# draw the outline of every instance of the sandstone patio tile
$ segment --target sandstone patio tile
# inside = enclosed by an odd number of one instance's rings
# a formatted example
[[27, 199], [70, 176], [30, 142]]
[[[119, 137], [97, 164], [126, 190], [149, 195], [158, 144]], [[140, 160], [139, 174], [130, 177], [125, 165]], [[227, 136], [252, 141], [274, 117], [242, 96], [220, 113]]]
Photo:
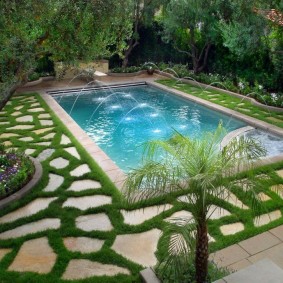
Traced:
[[14, 107], [15, 110], [19, 110], [23, 108], [25, 106], [22, 105], [20, 106]]
[[64, 177], [63, 177], [59, 175], [50, 173], [49, 176], [49, 180], [47, 185], [44, 189], [43, 191], [46, 192], [52, 192], [56, 190], [62, 185], [64, 181]]
[[23, 116], [16, 118], [17, 123], [18, 122], [32, 122], [33, 120], [33, 116], [31, 115], [25, 115], [27, 116]]
[[182, 211], [178, 211], [174, 213], [169, 217], [165, 218], [164, 221], [172, 223], [174, 223], [180, 219], [184, 219], [186, 221], [194, 223], [194, 221], [192, 213], [185, 210], [180, 210]]
[[0, 234], [0, 239], [5, 240], [5, 239], [16, 238], [21, 237], [26, 235], [43, 231], [50, 229], [58, 229], [60, 226], [60, 219], [54, 218], [44, 218], [46, 219], [41, 219], [41, 220], [19, 226], [15, 228], [4, 232]]
[[94, 262], [89, 260], [83, 259], [72, 259], [69, 263], [62, 277], [62, 279], [67, 280], [74, 280], [85, 279], [94, 276], [114, 276], [118, 274], [123, 274], [130, 275], [130, 271], [128, 269], [120, 267], [115, 265], [109, 264], [103, 264], [98, 262]]
[[46, 149], [42, 151], [37, 157], [37, 159], [41, 162], [42, 162], [49, 158], [55, 151], [55, 149]]
[[34, 102], [36, 103], [32, 103], [31, 106], [31, 107], [35, 107], [40, 106], [40, 103], [38, 102]]
[[12, 222], [21, 218], [30, 216], [35, 214], [39, 212], [40, 211], [44, 210], [48, 207], [50, 203], [54, 201], [58, 197], [53, 197], [51, 198], [38, 198], [32, 201], [25, 206], [18, 209], [12, 212], [7, 214], [0, 218], [0, 223], [5, 223]]
[[270, 230], [269, 232], [276, 236], [278, 238], [282, 241], [283, 241], [283, 225], [279, 226], [275, 228]]
[[64, 150], [73, 156], [80, 160], [80, 156], [75, 147], [70, 147], [68, 148], [64, 148]]
[[86, 210], [90, 208], [94, 208], [108, 204], [111, 204], [112, 202], [112, 198], [108, 196], [102, 195], [96, 195], [92, 196], [74, 197], [72, 197], [68, 198], [63, 204], [62, 206], [65, 207], [70, 207], [77, 208], [81, 210]]
[[38, 118], [41, 119], [51, 118], [50, 114], [46, 113], [42, 113], [44, 114], [40, 114], [39, 113]]
[[46, 135], [43, 137], [41, 138], [44, 139], [50, 139], [54, 137], [56, 133], [52, 132], [53, 133], [50, 133]]
[[7, 129], [9, 130], [25, 130], [34, 128], [34, 125], [18, 125], [16, 126], [14, 126]]
[[238, 245], [235, 244], [211, 254], [209, 258], [211, 260], [219, 267], [226, 267], [249, 257], [250, 255], [243, 248]]
[[213, 205], [211, 205], [209, 209], [207, 214], [211, 220], [219, 219], [219, 218], [231, 215], [231, 213], [225, 209], [224, 208]]
[[31, 137], [25, 137], [18, 139], [21, 141], [28, 142], [33, 141], [33, 138]]
[[79, 166], [70, 172], [70, 175], [75, 177], [79, 177], [91, 172], [91, 171], [88, 165], [87, 164], [83, 164]]
[[98, 230], [99, 231], [110, 231], [114, 228], [113, 227], [108, 217], [105, 213], [99, 213], [97, 214], [93, 214], [80, 216], [76, 218], [75, 223], [76, 223], [76, 227], [84, 231], [88, 231], [87, 232]]
[[11, 123], [8, 122], [0, 122], [0, 125], [7, 125]]
[[90, 189], [97, 189], [101, 188], [101, 184], [97, 181], [86, 179], [84, 180], [82, 180], [74, 181], [71, 185], [67, 190], [70, 191], [76, 191], [74, 192], [82, 191]]
[[65, 135], [63, 134], [61, 138], [60, 144], [62, 145], [66, 145], [71, 143], [70, 139]]
[[4, 256], [12, 251], [12, 249], [6, 248], [0, 248], [0, 262], [4, 257]]
[[262, 226], [267, 224], [278, 219], [282, 216], [280, 210], [277, 210], [266, 214], [260, 215], [261, 216], [255, 218], [253, 222], [256, 227]]
[[257, 262], [262, 259], [267, 258], [274, 262], [276, 264], [283, 269], [283, 243], [278, 245], [277, 245], [261, 252], [254, 255], [249, 258], [249, 262], [250, 261], [253, 263]]
[[6, 141], [2, 143], [4, 146], [9, 147], [13, 145], [11, 141]]
[[276, 245], [280, 243], [281, 241], [276, 237], [270, 233], [269, 232], [265, 232], [263, 233], [258, 235], [250, 238], [246, 240], [240, 242], [239, 245], [246, 250], [249, 254], [253, 255], [264, 250]]
[[51, 144], [51, 142], [37, 142], [39, 143], [35, 143], [35, 145], [44, 146], [50, 146]]
[[223, 225], [221, 226], [220, 229], [223, 235], [232, 235], [244, 230], [244, 226], [243, 223], [239, 222], [234, 223], [225, 225]]
[[226, 189], [225, 188], [223, 195], [220, 197], [225, 201], [226, 201], [235, 206], [242, 209], [248, 209], [248, 206], [247, 206], [241, 202], [236, 195], [230, 192]]
[[102, 247], [105, 241], [104, 240], [96, 239], [85, 237], [67, 237], [63, 239], [64, 244], [67, 249], [74, 252], [89, 253], [91, 253], [99, 251]]
[[16, 111], [12, 113], [11, 116], [18, 116], [22, 114], [22, 112], [18, 111]]
[[269, 196], [262, 192], [258, 194], [259, 199], [263, 202], [267, 201], [271, 199]]
[[50, 128], [44, 128], [32, 131], [36, 134], [39, 135], [48, 131], [50, 131], [54, 129], [53, 127], [48, 127]]
[[30, 155], [34, 153], [36, 150], [34, 149], [26, 149], [25, 152], [26, 155]]
[[270, 191], [272, 191], [279, 195], [282, 199], [283, 197], [283, 184], [278, 184], [273, 186], [269, 188], [272, 190]]
[[157, 249], [157, 245], [161, 234], [161, 230], [157, 229], [153, 229], [146, 232], [132, 234], [118, 235], [115, 240], [113, 244], [112, 249], [119, 254], [145, 267], [153, 266], [158, 262], [154, 253]]
[[18, 134], [12, 133], [4, 133], [0, 135], [1, 140], [2, 139], [7, 138], [20, 136]]
[[138, 225], [144, 222], [145, 221], [150, 219], [162, 213], [163, 212], [172, 208], [172, 205], [168, 204], [152, 206], [134, 210], [129, 211], [125, 210], [120, 210], [124, 218], [124, 223], [131, 225]]
[[42, 274], [50, 273], [56, 261], [57, 256], [54, 252], [50, 246], [46, 237], [42, 237], [44, 238], [40, 238], [27, 241], [22, 245], [17, 255], [12, 263], [8, 269], [9, 271], [26, 272], [34, 272]]
[[42, 108], [40, 107], [36, 108], [33, 108], [28, 110], [28, 112], [35, 113], [42, 112], [46, 111]]
[[54, 159], [50, 162], [50, 166], [51, 166], [57, 169], [62, 169], [68, 166], [70, 162], [68, 161], [70, 160], [67, 160], [61, 157]]
[[53, 125], [53, 121], [51, 120], [39, 120], [40, 124], [43, 126], [52, 126]]
[[277, 175], [281, 177], [282, 179], [283, 177], [283, 169], [279, 170], [276, 171]]

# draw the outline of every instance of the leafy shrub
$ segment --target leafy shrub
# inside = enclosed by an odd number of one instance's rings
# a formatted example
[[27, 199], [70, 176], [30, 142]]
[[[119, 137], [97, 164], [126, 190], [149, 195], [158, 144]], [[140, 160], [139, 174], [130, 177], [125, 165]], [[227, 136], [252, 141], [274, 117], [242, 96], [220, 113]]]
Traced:
[[29, 74], [28, 81], [35, 81], [39, 79], [40, 78], [40, 74], [36, 72], [32, 73], [30, 76]]
[[111, 69], [111, 72], [114, 73], [132, 73], [137, 72], [143, 70], [142, 67], [136, 66], [129, 66], [131, 67], [121, 68], [123, 67], [118, 67]]

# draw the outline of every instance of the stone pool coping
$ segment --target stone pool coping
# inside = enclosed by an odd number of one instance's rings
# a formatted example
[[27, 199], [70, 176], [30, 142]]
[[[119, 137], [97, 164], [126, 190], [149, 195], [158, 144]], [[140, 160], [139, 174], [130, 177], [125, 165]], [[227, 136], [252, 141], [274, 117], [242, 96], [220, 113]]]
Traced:
[[24, 196], [34, 187], [38, 184], [41, 179], [43, 172], [41, 163], [38, 160], [31, 157], [29, 157], [32, 161], [35, 167], [35, 172], [31, 180], [22, 188], [11, 195], [1, 200], [0, 201], [0, 209], [2, 209], [8, 205], [12, 202], [20, 199]]
[[[43, 90], [41, 89], [37, 91], [59, 119], [61, 120], [71, 133], [80, 143], [88, 153], [92, 157], [118, 189], [121, 190], [127, 177], [127, 176], [95, 142], [91, 139], [69, 115], [55, 100], [48, 92], [58, 90], [63, 90], [74, 89], [74, 87], [70, 88], [57, 88]], [[283, 137], [283, 129], [265, 122], [238, 112], [197, 97], [169, 87], [160, 84], [155, 82], [151, 79], [141, 78], [143, 79], [137, 78], [136, 83], [142, 83], [144, 82], [148, 85], [159, 88], [184, 98], [192, 101], [209, 108], [220, 112], [245, 122], [250, 126], [261, 129], [263, 130]], [[283, 154], [281, 154], [276, 156], [264, 158], [256, 162], [256, 166], [266, 165], [281, 161], [283, 160]], [[119, 82], [107, 83], [108, 86], [120, 84]], [[121, 85], [127, 84], [127, 81], [122, 81]], [[133, 80], [128, 83], [133, 83]]]

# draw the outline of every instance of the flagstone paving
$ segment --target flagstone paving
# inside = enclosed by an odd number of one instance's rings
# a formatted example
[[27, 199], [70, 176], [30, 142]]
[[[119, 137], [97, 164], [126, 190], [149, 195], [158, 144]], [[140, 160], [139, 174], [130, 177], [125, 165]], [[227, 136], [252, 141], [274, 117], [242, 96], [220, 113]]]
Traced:
[[0, 239], [7, 239], [16, 238], [28, 235], [28, 234], [35, 233], [43, 231], [50, 229], [58, 229], [60, 226], [60, 219], [53, 218], [55, 219], [49, 218], [51, 219], [42, 219], [38, 221], [23, 225], [13, 229], [7, 231], [0, 234]]
[[161, 235], [161, 230], [157, 229], [153, 229], [142, 233], [132, 234], [118, 235], [115, 240], [112, 247], [113, 250], [129, 259], [134, 261], [145, 267], [153, 266], [158, 262], [154, 253], [157, 249], [157, 244], [159, 239]]
[[[97, 173], [98, 167], [93, 168], [80, 148], [74, 145], [70, 134], [65, 130], [58, 131], [56, 124], [45, 105], [34, 95], [27, 97], [23, 95], [12, 99], [6, 110], [0, 112], [0, 118], [10, 117], [9, 126], [0, 124], [0, 141], [10, 147], [23, 149], [25, 153], [34, 157], [42, 162], [44, 174], [39, 184], [30, 192], [28, 202], [26, 197], [4, 210], [0, 212], [0, 272], [16, 271], [13, 276], [33, 276], [24, 272], [35, 272], [39, 274], [49, 274], [56, 277], [56, 282], [62, 279], [69, 280], [92, 278], [93, 282], [108, 282], [99, 278], [105, 275], [111, 277], [121, 273], [126, 277], [137, 274], [137, 266], [153, 266], [157, 261], [156, 252], [163, 228], [167, 221], [172, 223], [174, 218], [187, 218], [189, 223], [192, 216], [188, 205], [189, 201], [187, 195], [180, 196], [177, 201], [171, 200], [162, 205], [157, 203], [125, 208], [115, 189]], [[274, 202], [272, 208], [267, 207], [266, 213], [254, 219], [250, 217], [248, 222], [242, 215], [250, 212], [250, 203], [235, 191], [235, 194], [225, 194], [222, 200], [212, 205], [209, 211], [211, 215], [209, 223], [209, 241], [217, 244], [227, 237], [233, 237], [244, 233], [251, 223], [262, 228], [283, 218], [280, 209], [283, 205], [282, 184], [275, 182], [271, 174], [263, 174], [272, 181], [267, 188], [257, 196], [268, 205]], [[247, 262], [245, 250], [239, 254], [236, 250], [231, 255], [230, 265], [244, 266]], [[282, 239], [282, 226], [271, 230], [274, 237]], [[275, 172], [283, 179], [283, 168]], [[108, 253], [107, 260], [100, 263], [104, 253]], [[253, 245], [246, 242], [245, 247], [252, 249]], [[269, 246], [263, 241], [261, 246]], [[238, 255], [240, 260], [235, 262]], [[270, 243], [276, 243], [274, 239]], [[90, 256], [87, 260], [84, 256]]]
[[53, 201], [58, 198], [56, 197], [52, 197], [50, 198], [39, 198], [34, 200], [25, 206], [18, 209], [10, 213], [9, 213], [4, 216], [0, 218], [0, 223], [5, 223], [14, 221], [21, 218], [30, 216], [37, 213], [42, 210], [46, 209], [49, 205]]
[[51, 271], [55, 263], [57, 256], [54, 252], [50, 246], [46, 237], [43, 238], [35, 239], [27, 241], [22, 245], [19, 251], [12, 264], [10, 265], [8, 270], [12, 271], [25, 272], [48, 273]]
[[104, 213], [97, 213], [99, 214], [95, 214], [79, 216], [75, 221], [76, 223], [76, 227], [84, 231], [88, 231], [87, 232], [96, 230], [101, 231], [110, 231], [114, 228], [113, 227], [108, 216]]
[[89, 260], [82, 259], [78, 259], [78, 260], [75, 259], [70, 261], [67, 267], [65, 272], [62, 277], [63, 279], [68, 280], [84, 279], [87, 278], [94, 276], [102, 276], [104, 275], [109, 276], [113, 276], [119, 274], [124, 274], [129, 275], [130, 273], [128, 269], [116, 266], [117, 265], [108, 264], [104, 264], [97, 262], [93, 262]]
[[88, 238], [89, 237], [68, 237], [63, 239], [64, 244], [67, 249], [74, 252], [79, 251], [77, 252], [86, 253], [90, 253], [99, 251], [102, 247], [105, 241], [104, 240]]
[[68, 198], [63, 204], [63, 207], [70, 207], [77, 208], [81, 210], [86, 210], [90, 208], [93, 208], [101, 206], [112, 203], [112, 198], [108, 196], [100, 195], [97, 195], [93, 196], [73, 197]]

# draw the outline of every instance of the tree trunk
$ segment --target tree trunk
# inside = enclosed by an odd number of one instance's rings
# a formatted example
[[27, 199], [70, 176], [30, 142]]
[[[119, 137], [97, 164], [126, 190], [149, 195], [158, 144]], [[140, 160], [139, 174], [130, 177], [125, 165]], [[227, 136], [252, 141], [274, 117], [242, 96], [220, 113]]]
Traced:
[[205, 283], [207, 278], [208, 272], [208, 256], [209, 258], [208, 249], [208, 244], [207, 225], [206, 223], [205, 218], [198, 223], [197, 228], [196, 250], [195, 258], [196, 278], [196, 282], [199, 283]]
[[125, 68], [127, 67], [129, 59], [129, 55], [130, 55], [132, 51], [139, 43], [137, 40], [133, 41], [135, 40], [131, 40], [129, 44], [129, 46], [127, 50], [125, 52], [124, 58], [122, 63], [122, 67]]
[[16, 90], [21, 84], [20, 83], [16, 83], [11, 86], [7, 88], [7, 90], [0, 91], [2, 92], [0, 96], [0, 110], [2, 110], [2, 109], [6, 104], [9, 100]]

